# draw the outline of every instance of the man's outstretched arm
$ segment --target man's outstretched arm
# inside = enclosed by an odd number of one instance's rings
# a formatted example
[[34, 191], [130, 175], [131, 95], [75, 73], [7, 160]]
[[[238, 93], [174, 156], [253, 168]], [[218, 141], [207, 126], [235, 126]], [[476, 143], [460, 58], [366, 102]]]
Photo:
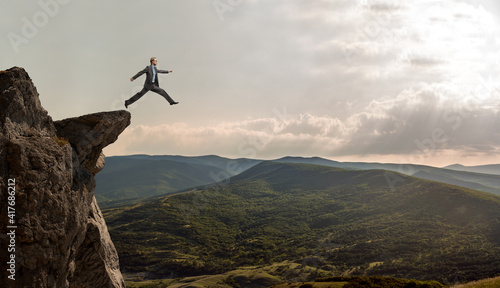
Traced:
[[170, 70], [157, 70], [157, 73], [172, 73], [173, 71], [172, 70], [168, 71]]
[[147, 72], [148, 68], [149, 67], [146, 67], [131, 78], [130, 77], [130, 81], [134, 81], [137, 78], [143, 74]]

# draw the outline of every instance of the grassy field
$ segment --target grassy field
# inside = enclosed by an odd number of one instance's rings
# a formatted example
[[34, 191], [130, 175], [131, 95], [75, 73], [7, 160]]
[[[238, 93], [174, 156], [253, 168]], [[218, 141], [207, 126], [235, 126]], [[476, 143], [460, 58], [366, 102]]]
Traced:
[[190, 287], [213, 288], [258, 287], [269, 287], [286, 281], [295, 282], [307, 281], [313, 278], [320, 277], [329, 277], [333, 275], [326, 271], [288, 261], [265, 266], [254, 266], [242, 267], [225, 273], [213, 275], [205, 275], [181, 278], [174, 279], [152, 280], [142, 280], [145, 274], [130, 275], [126, 275], [126, 281], [127, 287], [138, 288], [161, 288], [166, 287], [173, 288]]
[[500, 286], [500, 277], [496, 277], [496, 278], [487, 279], [459, 285], [454, 286], [451, 288], [499, 288]]
[[[145, 274], [125, 274], [126, 286], [130, 288], [212, 288], [242, 288], [246, 287], [261, 288], [341, 288], [350, 282], [339, 279], [335, 281], [316, 282], [305, 280], [315, 275], [315, 269], [294, 263], [290, 262], [284, 262], [262, 267], [244, 267], [227, 273], [215, 275], [209, 275], [172, 279], [144, 280]], [[449, 288], [496, 288], [500, 287], [500, 277], [451, 286]], [[417, 281], [418, 285], [410, 284], [404, 283], [414, 281], [401, 279], [403, 283], [401, 287], [434, 287], [430, 284], [436, 285], [440, 285], [435, 282], [423, 282]], [[361, 287], [393, 287], [390, 283], [385, 286], [371, 286], [369, 285]], [[291, 277], [296, 281], [283, 281], [282, 278]], [[390, 281], [396, 278], [384, 277], [378, 277]], [[329, 273], [321, 271], [326, 275]], [[353, 287], [358, 287], [355, 283]], [[284, 275], [283, 271], [287, 271]]]
[[387, 277], [373, 276], [369, 277], [365, 276], [334, 276], [331, 272], [322, 270], [302, 264], [287, 261], [266, 266], [256, 266], [242, 267], [229, 272], [215, 275], [205, 275], [173, 279], [151, 280], [144, 280], [145, 274], [125, 275], [127, 287], [138, 288], [241, 288], [249, 287], [254, 288], [328, 288], [354, 287], [401, 288], [411, 287], [414, 288], [438, 288], [445, 287], [444, 285], [435, 281], [420, 281]]
[[274, 288], [324, 288], [342, 288], [348, 282], [339, 282], [335, 283], [329, 282], [321, 283], [311, 282], [307, 282], [305, 283], [286, 283], [278, 284], [271, 287]]
[[278, 283], [282, 282], [279, 277], [270, 274], [271, 267], [262, 268], [252, 267], [246, 267], [222, 274], [212, 275], [206, 275], [174, 279], [173, 279], [138, 281], [126, 281], [126, 286], [134, 288], [161, 288], [165, 287], [174, 288], [188, 287], [211, 288], [223, 288], [246, 287], [250, 285], [254, 287], [268, 287]]

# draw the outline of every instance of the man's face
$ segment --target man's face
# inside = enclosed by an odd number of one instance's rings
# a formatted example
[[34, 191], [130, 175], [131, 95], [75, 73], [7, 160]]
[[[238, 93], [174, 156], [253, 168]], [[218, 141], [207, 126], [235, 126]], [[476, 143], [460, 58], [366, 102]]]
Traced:
[[153, 59], [152, 62], [152, 64], [156, 66], [157, 62], [157, 59]]

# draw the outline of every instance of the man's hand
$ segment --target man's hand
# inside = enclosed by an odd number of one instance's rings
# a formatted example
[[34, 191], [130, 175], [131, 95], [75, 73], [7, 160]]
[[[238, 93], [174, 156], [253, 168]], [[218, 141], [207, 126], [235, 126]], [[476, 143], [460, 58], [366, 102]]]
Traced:
[[132, 78], [130, 78], [131, 83], [133, 81], [135, 80]]
[[172, 73], [174, 71], [170, 70], [169, 73]]

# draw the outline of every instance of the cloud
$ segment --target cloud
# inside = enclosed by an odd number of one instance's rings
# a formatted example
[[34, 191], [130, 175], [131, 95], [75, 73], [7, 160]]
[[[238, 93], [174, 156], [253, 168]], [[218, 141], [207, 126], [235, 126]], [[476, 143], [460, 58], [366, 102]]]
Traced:
[[148, 126], [140, 125], [127, 129], [120, 137], [119, 141], [105, 152], [115, 155], [143, 153], [142, 151], [149, 151], [153, 154], [178, 154], [187, 155], [216, 154], [237, 157], [273, 157], [284, 154], [291, 155], [298, 155], [302, 153], [313, 154], [320, 152], [320, 147], [329, 146], [335, 147], [344, 138], [347, 132], [345, 125], [338, 120], [327, 117], [320, 117], [306, 114], [288, 119], [263, 118], [238, 122], [229, 122], [221, 123], [212, 127], [194, 127], [181, 123], [170, 125]]
[[[327, 157], [349, 157], [369, 155], [375, 159], [389, 155], [411, 155], [423, 150], [425, 155], [475, 155], [495, 153], [499, 142], [497, 131], [500, 89], [500, 3], [492, 0], [430, 1], [372, 0], [250, 1], [227, 1], [233, 8], [220, 17], [212, 2], [188, 1], [155, 3], [155, 11], [169, 16], [142, 21], [152, 6], [145, 3], [103, 4], [120, 10], [111, 20], [105, 13], [95, 13], [95, 3], [72, 2], [60, 9], [59, 14], [15, 55], [8, 41], [0, 45], [6, 53], [2, 54], [4, 66], [24, 66], [33, 78], [45, 107], [57, 119], [123, 106], [123, 95], [131, 96], [135, 91], [127, 80], [154, 55], [160, 59], [162, 68], [173, 69], [176, 73], [163, 77], [160, 85], [182, 104], [172, 109], [158, 96], [148, 95], [133, 107], [134, 123], [107, 152], [113, 154], [219, 154], [229, 156], [279, 157], [285, 155], [315, 155]], [[23, 24], [22, 17], [31, 17], [39, 8], [37, 4], [27, 5], [12, 2], [5, 10], [9, 12], [3, 34], [13, 31], [20, 33]], [[267, 115], [265, 110], [285, 106], [292, 115], [285, 118]], [[151, 25], [161, 26], [160, 31], [152, 30]]]
[[[339, 155], [400, 155], [404, 157], [417, 154], [424, 158], [434, 157], [454, 151], [458, 153], [469, 154], [467, 153], [486, 154], [496, 152], [500, 147], [500, 132], [495, 129], [496, 125], [500, 124], [500, 116], [497, 112], [483, 108], [481, 100], [464, 92], [460, 95], [451, 95], [444, 86], [432, 85], [417, 91], [410, 90], [404, 91], [397, 97], [380, 101], [373, 101], [364, 112], [353, 116], [353, 121], [358, 123], [358, 129], [351, 136], [348, 143], [336, 151]], [[458, 97], [463, 97], [463, 101], [456, 101]]]
[[[469, 94], [451, 95], [444, 86], [434, 85], [426, 85], [417, 90], [405, 90], [395, 97], [374, 100], [365, 107], [363, 111], [343, 119], [337, 117], [313, 115], [308, 113], [293, 116], [261, 118], [236, 122], [226, 122], [210, 127], [194, 127], [184, 124], [150, 126], [140, 125], [128, 129], [110, 150], [111, 154], [133, 154], [148, 151], [153, 154], [177, 154], [188, 155], [217, 154], [230, 157], [265, 158], [270, 159], [290, 155], [337, 157], [362, 157], [366, 155], [399, 155], [403, 158], [414, 159], [416, 154], [420, 159], [429, 159], [441, 154], [465, 155], [487, 155], [496, 153], [500, 148], [500, 133], [497, 128], [500, 124], [500, 113], [483, 107], [478, 99]], [[454, 100], [460, 96], [464, 99], [460, 102]]]

